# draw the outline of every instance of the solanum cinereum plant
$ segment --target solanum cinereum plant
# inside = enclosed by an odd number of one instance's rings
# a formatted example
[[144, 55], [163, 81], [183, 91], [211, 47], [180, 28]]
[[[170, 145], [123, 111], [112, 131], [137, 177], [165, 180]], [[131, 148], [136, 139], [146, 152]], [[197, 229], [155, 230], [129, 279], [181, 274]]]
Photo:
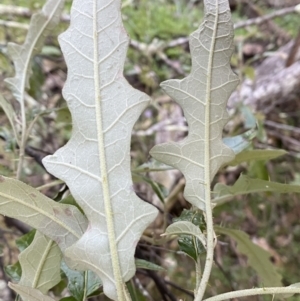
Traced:
[[[122, 75], [129, 40], [122, 23], [120, 0], [73, 1], [70, 28], [58, 38], [68, 67], [68, 77], [62, 92], [72, 116], [73, 127], [71, 138], [67, 144], [43, 160], [45, 167], [51, 174], [65, 182], [83, 213], [74, 206], [55, 202], [19, 180], [24, 159], [25, 145], [32, 127], [27, 125], [24, 100], [30, 74], [30, 60], [39, 51], [46, 33], [58, 23], [64, 2], [60, 0], [48, 0], [41, 12], [33, 17], [25, 43], [21, 46], [11, 44], [8, 49], [16, 68], [16, 76], [6, 81], [22, 107], [19, 116], [2, 96], [0, 102], [12, 125], [20, 151], [17, 179], [0, 176], [0, 213], [20, 220], [38, 229], [30, 246], [20, 254], [19, 261], [22, 268], [22, 276], [18, 284], [9, 284], [25, 300], [55, 300], [46, 293], [60, 281], [61, 267], [69, 279], [75, 274], [82, 280], [82, 294], [73, 300], [85, 300], [102, 283], [105, 295], [113, 300], [124, 301], [132, 300], [125, 283], [135, 275], [136, 267], [134, 257], [135, 248], [143, 232], [157, 216], [157, 209], [137, 197], [132, 188], [130, 165], [130, 141], [133, 126], [150, 101], [147, 95], [131, 87]], [[222, 166], [235, 162], [252, 160], [256, 151], [240, 152], [247, 144], [242, 136], [222, 139], [223, 126], [229, 121], [225, 103], [238, 83], [237, 77], [230, 68], [230, 60], [233, 50], [233, 29], [228, 0], [205, 0], [205, 17], [203, 23], [190, 37], [192, 68], [190, 75], [183, 79], [165, 81], [161, 86], [183, 109], [189, 128], [188, 136], [184, 140], [155, 146], [150, 154], [159, 161], [179, 169], [184, 174], [186, 181], [184, 196], [192, 205], [192, 210], [202, 212], [205, 217], [206, 229], [204, 233], [192, 221], [178, 221], [168, 227], [164, 235], [189, 235], [198, 240], [207, 251], [203, 274], [200, 268], [200, 258], [195, 260], [197, 279], [195, 290], [195, 301], [203, 300], [213, 265], [213, 254], [217, 239], [215, 232], [230, 235], [238, 241], [241, 236], [245, 235], [238, 246], [251, 258], [251, 252], [261, 252], [262, 262], [252, 264], [266, 284], [274, 284], [279, 287], [263, 287], [227, 293], [205, 299], [214, 301], [259, 294], [280, 294], [286, 297], [300, 291], [299, 284], [281, 288], [281, 278], [274, 270], [265, 252], [247, 244], [247, 236], [239, 231], [217, 227], [213, 223], [213, 207], [235, 195], [259, 191], [300, 192], [300, 187], [252, 179], [242, 176], [233, 187], [218, 184], [211, 193], [211, 181]], [[274, 152], [265, 151], [259, 154], [265, 158], [275, 157]], [[13, 119], [20, 118], [22, 127], [18, 130]], [[266, 269], [258, 270], [262, 264]]]

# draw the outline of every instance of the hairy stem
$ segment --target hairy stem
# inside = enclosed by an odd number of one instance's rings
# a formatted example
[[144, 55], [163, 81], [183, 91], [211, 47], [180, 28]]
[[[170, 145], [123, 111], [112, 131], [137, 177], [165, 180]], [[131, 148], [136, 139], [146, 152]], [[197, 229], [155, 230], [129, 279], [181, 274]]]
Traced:
[[292, 287], [267, 287], [265, 288], [257, 288], [242, 290], [221, 294], [217, 296], [211, 297], [204, 300], [202, 301], [219, 301], [232, 299], [242, 297], [258, 295], [264, 295], [271, 294], [269, 295], [286, 294], [293, 294], [297, 293], [300, 294], [300, 288]]

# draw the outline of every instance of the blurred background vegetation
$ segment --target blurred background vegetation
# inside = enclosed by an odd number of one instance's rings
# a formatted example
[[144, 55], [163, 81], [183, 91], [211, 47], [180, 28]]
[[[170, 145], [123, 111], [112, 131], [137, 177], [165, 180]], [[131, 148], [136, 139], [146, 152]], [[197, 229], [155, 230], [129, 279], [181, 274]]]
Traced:
[[[271, 161], [258, 161], [227, 168], [219, 172], [214, 182], [233, 184], [241, 173], [257, 178], [300, 185], [300, 78], [288, 92], [279, 91], [276, 95], [252, 98], [247, 97], [264, 81], [266, 89], [277, 73], [275, 65], [290, 58], [290, 65], [285, 65], [286, 71], [299, 61], [299, 43], [300, 17], [292, 8], [300, 2], [289, 0], [262, 0], [250, 1], [236, 0], [230, 2], [235, 25], [235, 50], [232, 60], [232, 68], [240, 76], [241, 86], [237, 89], [244, 95], [229, 104], [229, 111], [232, 117], [224, 132], [224, 137], [243, 133], [248, 128], [249, 112], [257, 118], [258, 133], [249, 148], [274, 149], [286, 150], [286, 155]], [[149, 160], [149, 150], [155, 144], [172, 140], [178, 141], [187, 135], [187, 126], [180, 108], [160, 90], [159, 84], [166, 79], [184, 77], [190, 72], [191, 64], [187, 36], [198, 27], [203, 17], [203, 1], [189, 0], [124, 0], [123, 5], [123, 17], [125, 26], [132, 40], [125, 65], [125, 77], [135, 87], [151, 95], [152, 101], [135, 126], [132, 137], [132, 170]], [[132, 283], [145, 295], [139, 294], [136, 300], [172, 300], [171, 297], [162, 297], [159, 283], [162, 279], [176, 300], [191, 300], [195, 279], [194, 266], [191, 259], [178, 251], [178, 245], [176, 239], [164, 245], [156, 245], [163, 228], [190, 206], [182, 197], [184, 180], [179, 172], [172, 170], [156, 173], [133, 174], [137, 194], [146, 201], [152, 202], [164, 210], [153, 227], [146, 232], [139, 245], [137, 255], [164, 267], [164, 271], [147, 273], [140, 269]], [[45, 155], [50, 154], [67, 142], [71, 134], [71, 116], [62, 97], [61, 91], [68, 72], [56, 38], [68, 25], [68, 15], [72, 1], [67, 0], [65, 13], [59, 26], [47, 38], [41, 53], [34, 58], [32, 65], [31, 87], [26, 99], [28, 120], [36, 118], [28, 144], [26, 160], [22, 180], [35, 187], [50, 183], [54, 180], [43, 168], [41, 160]], [[300, 196], [295, 194], [282, 195], [270, 193], [242, 196], [216, 208], [214, 218], [216, 224], [245, 231], [255, 243], [269, 252], [271, 260], [283, 278], [283, 285], [300, 282]], [[263, 285], [243, 254], [238, 251], [235, 242], [221, 235], [215, 251], [215, 263], [209, 285], [207, 295], [214, 295], [234, 289], [257, 287]], [[17, 107], [18, 105], [4, 83], [5, 78], [13, 76], [14, 68], [6, 52], [8, 42], [23, 43], [31, 14], [39, 10], [46, 1], [26, 0], [2, 0], [0, 8], [7, 5], [22, 8], [20, 12], [12, 11], [0, 14], [0, 92]], [[0, 301], [11, 301], [15, 298], [5, 287], [5, 283], [11, 278], [4, 272], [4, 266], [15, 263], [17, 259], [17, 251], [14, 240], [28, 230], [1, 218], [0, 223], [1, 270]], [[7, 176], [14, 176], [17, 156], [16, 145], [5, 114], [0, 108], [0, 173]], [[278, 17], [270, 18], [267, 22], [246, 26], [246, 20], [256, 20], [278, 13]], [[52, 197], [58, 197], [61, 185], [41, 190]], [[255, 297], [243, 300], [272, 300], [272, 297]], [[274, 57], [273, 64], [261, 65], [268, 59]], [[300, 300], [300, 297], [292, 297], [291, 301]], [[266, 74], [260, 78], [263, 68]], [[99, 297], [93, 300], [105, 300]]]

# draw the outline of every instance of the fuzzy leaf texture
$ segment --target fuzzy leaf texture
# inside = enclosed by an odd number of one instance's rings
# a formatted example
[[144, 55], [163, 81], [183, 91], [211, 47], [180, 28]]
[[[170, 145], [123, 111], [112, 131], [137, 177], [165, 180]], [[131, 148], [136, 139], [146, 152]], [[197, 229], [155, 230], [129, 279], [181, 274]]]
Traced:
[[134, 253], [136, 245], [146, 227], [155, 219], [157, 212], [155, 208], [139, 199], [133, 191], [130, 167], [130, 146], [131, 132], [134, 124], [150, 100], [146, 95], [132, 88], [123, 76], [124, 63], [129, 41], [122, 23], [121, 0], [99, 0], [89, 1], [74, 0], [71, 11], [71, 21], [69, 29], [58, 38], [68, 66], [68, 76], [63, 92], [72, 116], [73, 124], [72, 136], [69, 142], [52, 156], [46, 157], [43, 162], [49, 172], [66, 182], [73, 196], [85, 213], [89, 221], [89, 227], [80, 240], [66, 251], [65, 255], [80, 263], [82, 269], [91, 269], [102, 279], [105, 295], [114, 300], [118, 299], [117, 293], [120, 282], [127, 282], [135, 273]]
[[30, 24], [27, 37], [23, 45], [19, 45], [14, 43], [8, 43], [8, 53], [13, 61], [15, 66], [15, 77], [6, 79], [5, 81], [12, 91], [17, 100], [21, 103], [24, 101], [24, 92], [26, 88], [29, 88], [29, 79], [31, 72], [31, 58], [40, 50], [43, 45], [44, 39], [54, 28], [58, 23], [60, 19], [60, 16], [64, 7], [64, 0], [48, 0], [44, 6], [42, 11], [33, 15]]
[[206, 9], [204, 21], [198, 30], [190, 35], [190, 45], [192, 61], [192, 71], [187, 77], [181, 80], [169, 80], [162, 83], [162, 87], [183, 109], [189, 128], [188, 136], [178, 143], [172, 142], [156, 146], [150, 152], [155, 159], [179, 169], [184, 175], [186, 179], [186, 184], [184, 195], [189, 202], [202, 210], [205, 210], [205, 191], [204, 186], [208, 184], [206, 178], [211, 181], [220, 167], [234, 158], [234, 152], [222, 142], [222, 131], [224, 126], [228, 121], [228, 115], [226, 111], [226, 103], [230, 95], [237, 85], [238, 81], [230, 66], [230, 60], [233, 50], [233, 25], [231, 21], [230, 9], [227, 0], [204, 1]]

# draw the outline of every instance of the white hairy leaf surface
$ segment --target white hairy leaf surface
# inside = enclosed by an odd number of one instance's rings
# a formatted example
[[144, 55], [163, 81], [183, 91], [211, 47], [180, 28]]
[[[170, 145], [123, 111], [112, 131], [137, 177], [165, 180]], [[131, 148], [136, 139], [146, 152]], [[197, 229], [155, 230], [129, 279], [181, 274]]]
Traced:
[[72, 115], [73, 125], [72, 137], [69, 142], [52, 156], [48, 156], [43, 161], [48, 171], [66, 182], [73, 196], [84, 211], [89, 221], [89, 227], [80, 240], [65, 253], [80, 264], [82, 269], [90, 269], [97, 273], [102, 280], [105, 294], [112, 299], [117, 300], [118, 285], [122, 282], [129, 280], [135, 273], [134, 253], [136, 245], [143, 231], [156, 218], [157, 210], [137, 197], [133, 190], [130, 168], [130, 146], [131, 132], [134, 124], [150, 100], [146, 95], [132, 88], [123, 77], [123, 68], [129, 41], [122, 23], [120, 0], [75, 0], [72, 7], [70, 28], [59, 39], [68, 67], [68, 77], [63, 92]]
[[205, 210], [205, 187], [210, 185], [210, 182], [220, 167], [234, 158], [234, 152], [222, 142], [222, 131], [224, 126], [228, 121], [228, 115], [226, 111], [226, 104], [230, 95], [237, 85], [238, 81], [230, 66], [230, 60], [233, 50], [233, 28], [228, 1], [222, 0], [211, 1], [205, 0], [206, 9], [204, 21], [198, 30], [190, 35], [190, 44], [192, 63], [192, 71], [187, 77], [181, 80], [169, 80], [162, 83], [162, 87], [183, 109], [189, 128], [188, 136], [183, 140], [177, 143], [173, 142], [155, 146], [151, 151], [151, 155], [158, 160], [179, 169], [184, 175], [186, 179], [186, 184], [184, 195], [188, 201], [200, 209]]
[[45, 38], [54, 28], [58, 23], [60, 19], [60, 16], [64, 7], [64, 0], [48, 0], [46, 4], [43, 7], [42, 11], [33, 15], [31, 19], [30, 25], [26, 39], [23, 45], [19, 45], [14, 43], [8, 43], [8, 53], [13, 61], [15, 66], [15, 75], [13, 78], [9, 78], [5, 80], [9, 86], [17, 100], [22, 104], [24, 100], [24, 93], [27, 87], [29, 89], [29, 79], [31, 72], [31, 60], [33, 56], [39, 52], [42, 47]]
[[[62, 255], [61, 251], [56, 243], [52, 240], [41, 233], [37, 231], [35, 235], [34, 239], [30, 245], [23, 251], [19, 255], [19, 260], [22, 270], [22, 275], [19, 284], [37, 289], [45, 294], [53, 287], [60, 282], [61, 278], [60, 273], [60, 267], [61, 263]], [[29, 301], [31, 300], [23, 296], [23, 301]]]

